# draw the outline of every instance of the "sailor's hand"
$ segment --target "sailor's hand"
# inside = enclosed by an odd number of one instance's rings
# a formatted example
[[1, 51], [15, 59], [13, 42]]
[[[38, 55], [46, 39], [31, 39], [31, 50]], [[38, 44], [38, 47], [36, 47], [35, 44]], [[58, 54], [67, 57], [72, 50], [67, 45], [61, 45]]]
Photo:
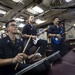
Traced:
[[19, 53], [13, 58], [12, 59], [12, 63], [16, 63], [19, 62], [20, 63], [25, 56], [24, 53]]
[[60, 34], [56, 34], [56, 37], [61, 38], [61, 35]]
[[34, 57], [35, 55], [36, 54], [32, 54], [28, 56], [28, 59], [30, 59]]
[[35, 57], [41, 58], [43, 56], [39, 53], [35, 53]]
[[28, 55], [24, 54], [24, 59], [28, 58]]
[[32, 39], [36, 39], [38, 37], [36, 36], [32, 36]]

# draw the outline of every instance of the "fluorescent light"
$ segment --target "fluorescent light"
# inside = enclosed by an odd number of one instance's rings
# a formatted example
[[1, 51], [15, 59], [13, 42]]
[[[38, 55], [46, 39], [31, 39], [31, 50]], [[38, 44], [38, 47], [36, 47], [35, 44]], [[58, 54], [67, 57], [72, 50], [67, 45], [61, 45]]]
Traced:
[[45, 11], [38, 6], [33, 7], [27, 8], [27, 11], [33, 14], [38, 14], [43, 12]]
[[0, 32], [3, 33], [4, 33], [4, 30], [1, 30]]
[[36, 23], [39, 24], [46, 22], [39, 19], [38, 20], [37, 18]]
[[5, 26], [1, 27], [4, 28], [5, 28]]
[[73, 0], [71, 0], [66, 0], [66, 2], [69, 2]]
[[22, 0], [13, 0], [11, 1], [18, 2], [22, 2]]
[[75, 24], [72, 25], [75, 27]]
[[37, 14], [39, 13], [33, 10], [31, 9], [33, 8], [27, 8], [27, 11], [33, 14]]
[[2, 10], [0, 10], [0, 14], [6, 14], [6, 11]]
[[33, 10], [39, 13], [41, 13], [45, 11], [38, 6], [36, 6], [32, 8]]
[[20, 23], [18, 27], [22, 28], [26, 25], [22, 23], [21, 24]]
[[15, 18], [16, 21], [24, 21], [24, 19], [19, 18]]

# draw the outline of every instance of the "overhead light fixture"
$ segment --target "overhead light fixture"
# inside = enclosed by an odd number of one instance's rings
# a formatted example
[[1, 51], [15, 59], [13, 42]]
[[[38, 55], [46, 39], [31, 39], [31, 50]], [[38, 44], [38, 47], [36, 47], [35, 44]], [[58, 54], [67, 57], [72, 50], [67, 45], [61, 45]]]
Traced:
[[36, 19], [36, 23], [39, 24], [46, 22], [41, 20], [39, 20], [41, 19]]
[[71, 0], [66, 0], [66, 2], [69, 2], [73, 0]]
[[40, 13], [44, 12], [44, 10], [38, 6], [32, 7], [32, 6], [28, 8], [27, 7], [27, 11], [35, 15], [39, 14]]
[[75, 27], [75, 24], [72, 25]]
[[6, 11], [2, 10], [0, 10], [0, 14], [6, 14]]
[[20, 23], [18, 27], [23, 28], [25, 25], [26, 24]]
[[0, 32], [3, 33], [4, 33], [4, 30], [1, 30]]
[[18, 2], [22, 2], [22, 0], [13, 0], [11, 1]]
[[5, 28], [5, 26], [1, 27], [4, 28]]
[[39, 13], [33, 10], [31, 9], [33, 8], [27, 8], [27, 11], [33, 14], [37, 14]]
[[32, 8], [33, 10], [39, 13], [45, 12], [44, 11], [44, 10], [38, 6], [36, 6]]
[[14, 20], [18, 21], [22, 21], [23, 23], [24, 19], [18, 18], [14, 18]]

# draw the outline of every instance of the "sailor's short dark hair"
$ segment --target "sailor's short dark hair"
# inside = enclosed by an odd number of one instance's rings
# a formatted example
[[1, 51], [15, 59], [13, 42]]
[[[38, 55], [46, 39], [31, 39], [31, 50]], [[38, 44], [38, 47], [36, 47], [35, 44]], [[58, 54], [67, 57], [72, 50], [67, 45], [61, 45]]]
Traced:
[[60, 17], [56, 16], [51, 20], [53, 21], [57, 18], [58, 18]]
[[9, 20], [11, 21], [6, 22], [5, 27], [7, 28], [10, 22], [15, 22], [15, 20]]

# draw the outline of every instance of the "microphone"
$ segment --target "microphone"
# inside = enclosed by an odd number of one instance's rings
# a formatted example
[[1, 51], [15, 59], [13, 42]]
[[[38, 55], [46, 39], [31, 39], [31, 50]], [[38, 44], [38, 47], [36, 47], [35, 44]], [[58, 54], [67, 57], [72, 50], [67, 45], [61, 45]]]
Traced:
[[60, 20], [59, 22], [60, 24], [66, 22], [64, 20]]

